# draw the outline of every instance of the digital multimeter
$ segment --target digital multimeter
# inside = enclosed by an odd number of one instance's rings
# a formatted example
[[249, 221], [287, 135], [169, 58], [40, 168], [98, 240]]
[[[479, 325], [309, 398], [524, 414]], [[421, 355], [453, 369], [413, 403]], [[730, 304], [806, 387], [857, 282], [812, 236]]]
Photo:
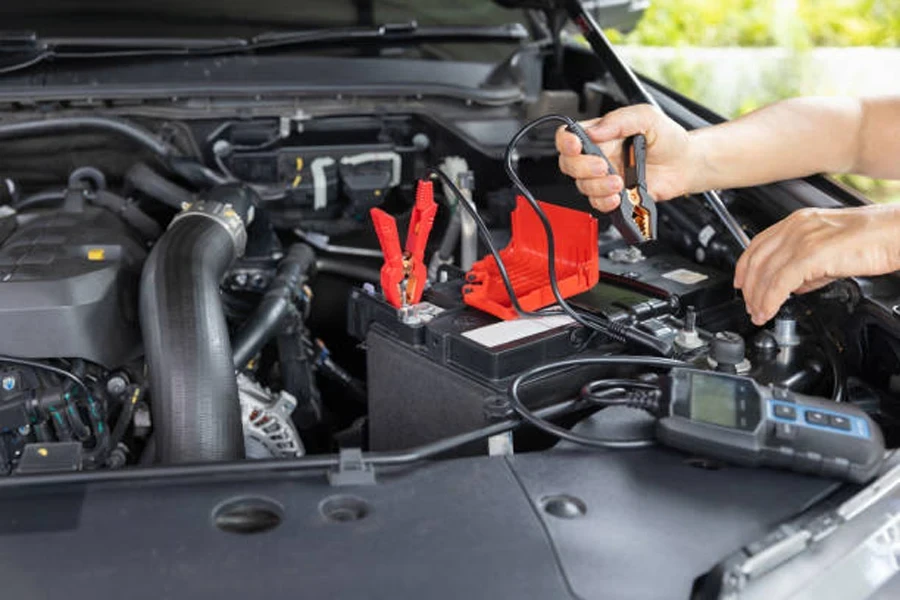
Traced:
[[769, 466], [863, 483], [875, 476], [884, 459], [884, 440], [879, 427], [861, 410], [853, 406], [795, 393], [779, 387], [763, 387], [747, 377], [675, 367], [664, 380], [662, 387], [668, 407], [657, 423], [656, 436], [661, 443], [689, 452], [745, 466]]

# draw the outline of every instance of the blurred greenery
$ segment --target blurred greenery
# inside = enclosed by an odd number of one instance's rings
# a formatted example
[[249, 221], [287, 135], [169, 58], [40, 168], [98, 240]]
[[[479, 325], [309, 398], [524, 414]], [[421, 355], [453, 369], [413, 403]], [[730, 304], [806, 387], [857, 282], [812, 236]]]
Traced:
[[[634, 31], [627, 34], [609, 30], [608, 36], [616, 44], [669, 47], [781, 47], [790, 50], [790, 57], [774, 71], [762, 73], [762, 83], [745, 94], [735, 112], [726, 116], [735, 117], [775, 101], [808, 93], [802, 86], [803, 57], [810, 49], [818, 47], [900, 47], [900, 0], [654, 0]], [[708, 105], [713, 93], [703, 70], [692, 66], [684, 59], [676, 56], [655, 69], [653, 76], [666, 85], [689, 97]], [[900, 201], [900, 183], [850, 175], [836, 178], [876, 202]]]
[[821, 46], [867, 46], [890, 47], [900, 45], [900, 0], [654, 0], [635, 30], [626, 35], [613, 31], [609, 33], [614, 42], [650, 46], [697, 46], [712, 47], [735, 46], [751, 47], [770, 46], [792, 46], [800, 49]]

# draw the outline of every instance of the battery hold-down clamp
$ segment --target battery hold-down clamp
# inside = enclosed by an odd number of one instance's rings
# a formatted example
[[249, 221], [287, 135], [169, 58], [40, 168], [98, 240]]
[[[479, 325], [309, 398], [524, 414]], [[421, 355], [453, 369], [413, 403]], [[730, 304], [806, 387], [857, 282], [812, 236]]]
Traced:
[[411, 217], [404, 251], [402, 251], [396, 220], [383, 210], [376, 208], [371, 209], [370, 213], [385, 260], [381, 272], [381, 286], [386, 301], [397, 309], [418, 303], [421, 299], [427, 280], [427, 268], [424, 261], [424, 256], [428, 239], [437, 211], [437, 206], [433, 198], [433, 185], [431, 181], [420, 180], [417, 187], [416, 200]]

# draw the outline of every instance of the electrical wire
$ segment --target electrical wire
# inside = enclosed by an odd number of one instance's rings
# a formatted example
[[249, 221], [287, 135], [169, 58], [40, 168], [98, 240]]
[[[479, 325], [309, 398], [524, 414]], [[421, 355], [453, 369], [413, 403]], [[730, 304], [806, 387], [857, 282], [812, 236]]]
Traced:
[[484, 242], [495, 261], [500, 275], [513, 307], [519, 316], [527, 317], [532, 316], [543, 316], [543, 313], [525, 311], [519, 302], [504, 262], [491, 238], [490, 230], [476, 210], [467, 202], [461, 191], [449, 176], [441, 170], [435, 167], [427, 169], [427, 173], [438, 177], [453, 193], [457, 198], [457, 204], [463, 206], [473, 220]]
[[618, 323], [614, 323], [594, 315], [577, 311], [566, 302], [559, 289], [555, 263], [555, 240], [549, 219], [534, 197], [518, 176], [512, 164], [512, 157], [516, 146], [525, 134], [533, 128], [554, 120], [577, 126], [573, 119], [560, 115], [548, 115], [526, 125], [513, 138], [508, 145], [505, 158], [507, 173], [541, 220], [548, 240], [548, 266], [550, 287], [558, 304], [559, 308], [533, 312], [524, 310], [519, 302], [507, 269], [491, 237], [489, 229], [479, 214], [466, 200], [461, 191], [452, 179], [440, 169], [432, 167], [427, 170], [428, 174], [438, 177], [457, 198], [458, 202], [472, 218], [484, 242], [495, 261], [504, 286], [513, 308], [520, 317], [533, 317], [551, 314], [565, 314], [582, 326], [593, 332], [597, 332], [622, 343], [632, 342], [665, 356], [671, 355], [671, 345], [634, 327]]
[[537, 215], [543, 226], [547, 240], [548, 267], [551, 290], [560, 308], [564, 312], [579, 324], [592, 329], [598, 329], [597, 323], [577, 312], [564, 299], [558, 286], [558, 280], [555, 261], [555, 237], [553, 232], [552, 225], [536, 199], [521, 179], [516, 170], [513, 159], [516, 148], [520, 142], [529, 132], [538, 127], [551, 122], [560, 122], [571, 127], [578, 127], [577, 123], [569, 117], [562, 115], [550, 114], [539, 118], [527, 124], [518, 131], [510, 141], [507, 147], [504, 160], [506, 172], [513, 184], [531, 206]]
[[[512, 409], [527, 422], [537, 428], [562, 440], [590, 447], [610, 449], [634, 449], [647, 447], [656, 443], [654, 439], [613, 440], [580, 435], [553, 424], [535, 414], [525, 406], [520, 397], [520, 389], [526, 381], [553, 371], [583, 366], [612, 366], [616, 365], [643, 366], [653, 368], [670, 368], [690, 366], [680, 361], [659, 357], [643, 356], [622, 356], [579, 357], [557, 361], [540, 365], [520, 374], [511, 382], [508, 392], [508, 396]], [[605, 380], [614, 384], [611, 388], [596, 391], [599, 403], [631, 405], [630, 399], [624, 398], [602, 397], [603, 391], [614, 391], [617, 384], [624, 380]], [[635, 397], [637, 407], [642, 409], [645, 399], [649, 404], [649, 398]], [[637, 387], [644, 382], [629, 382], [630, 386]]]

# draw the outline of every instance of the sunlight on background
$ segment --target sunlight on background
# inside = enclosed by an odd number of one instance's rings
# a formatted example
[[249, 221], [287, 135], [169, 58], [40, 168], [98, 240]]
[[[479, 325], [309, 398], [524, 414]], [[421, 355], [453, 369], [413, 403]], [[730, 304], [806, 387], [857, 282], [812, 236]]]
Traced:
[[[636, 69], [730, 118], [774, 101], [798, 95], [869, 95], [900, 94], [900, 0], [654, 0], [636, 29], [628, 34], [608, 33], [623, 55]], [[852, 176], [839, 178], [876, 202], [900, 201], [900, 184]]]

